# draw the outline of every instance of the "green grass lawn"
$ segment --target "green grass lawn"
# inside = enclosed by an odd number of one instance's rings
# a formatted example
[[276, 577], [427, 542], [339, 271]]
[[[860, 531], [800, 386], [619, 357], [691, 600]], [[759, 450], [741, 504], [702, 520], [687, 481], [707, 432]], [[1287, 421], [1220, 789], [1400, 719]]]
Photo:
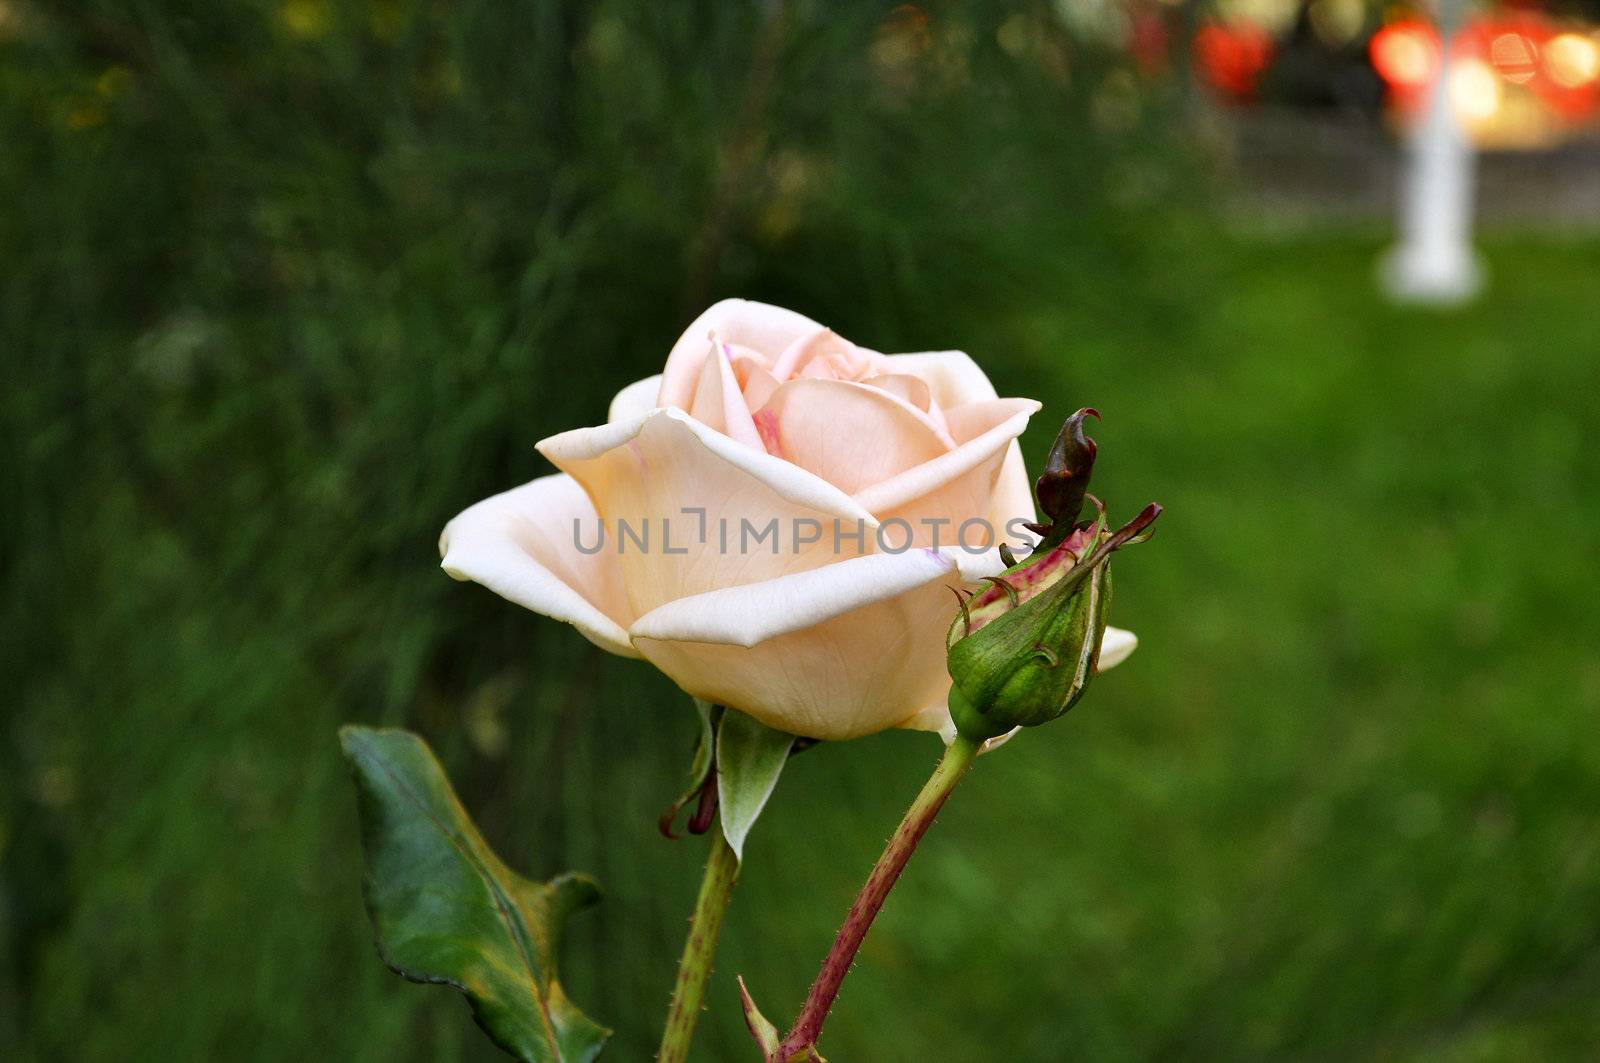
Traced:
[[[1511, 241], [1489, 245], [1498, 285], [1481, 306], [1452, 317], [1390, 308], [1372, 295], [1373, 246], [1334, 239], [1248, 246], [1150, 275], [1150, 291], [1076, 291], [1005, 329], [1026, 355], [999, 368], [1004, 390], [1035, 388], [1057, 412], [1091, 400], [1105, 411], [1099, 483], [1119, 513], [1153, 497], [1169, 506], [1156, 542], [1119, 560], [1117, 621], [1138, 629], [1144, 644], [1126, 670], [1110, 674], [1071, 717], [985, 760], [946, 813], [873, 940], [830, 1030], [840, 1058], [881, 1058], [886, 1034], [903, 1058], [1006, 1058], [1587, 1058], [1600, 1040], [1600, 654], [1600, 628], [1584, 586], [1596, 552], [1600, 465], [1584, 442], [1598, 420], [1594, 334], [1576, 309], [1600, 262], [1593, 248]], [[799, 761], [754, 858], [824, 814], [831, 851], [804, 879], [842, 904], [852, 879], [839, 865], [862, 867], [929, 753], [916, 738], [893, 736]], [[794, 962], [773, 963], [771, 935], [736, 931], [727, 966], [757, 972], [773, 999], [804, 990]], [[783, 907], [796, 871], [756, 862], [741, 905]], [[822, 941], [826, 921], [809, 912], [784, 949]], [[796, 790], [816, 778], [826, 799]]]
[[[1003, 392], [1040, 394], [1052, 414], [1092, 401], [1106, 413], [1098, 484], [1118, 514], [1154, 498], [1168, 506], [1156, 542], [1119, 560], [1117, 620], [1142, 634], [1142, 649], [1063, 722], [1025, 736], [981, 764], [942, 817], [874, 933], [830, 1025], [827, 1046], [837, 1058], [1588, 1058], [1600, 1034], [1600, 709], [1600, 631], [1585, 578], [1600, 547], [1593, 336], [1582, 309], [1600, 258], [1592, 248], [1528, 240], [1490, 243], [1497, 283], [1482, 305], [1452, 316], [1389, 308], [1372, 295], [1372, 245], [1319, 238], [1288, 244], [1230, 244], [1111, 278], [1064, 274], [1035, 308], [957, 337], [993, 366]], [[405, 722], [435, 739], [496, 844], [529, 872], [591, 869], [609, 888], [606, 905], [574, 926], [568, 950], [574, 997], [618, 1030], [617, 1059], [648, 1054], [698, 869], [697, 842], [665, 843], [653, 830], [694, 730], [686, 704], [644, 665], [601, 658], [574, 634], [436, 573], [430, 539], [393, 543], [381, 567], [341, 524], [343, 466], [306, 460], [323, 508], [241, 523], [279, 567], [266, 587], [255, 570], [197, 567], [180, 528], [151, 515], [153, 484], [110, 498], [68, 493], [84, 526], [61, 533], [101, 552], [55, 578], [106, 592], [14, 715], [7, 886], [14, 1029], [41, 1058], [280, 1058], [291, 1051], [344, 1058], [483, 1058], [478, 1035], [448, 991], [406, 985], [378, 968], [359, 903], [353, 807], [332, 732], [344, 718]], [[731, 978], [742, 971], [772, 1014], [795, 1008], [848, 899], [938, 750], [928, 736], [893, 734], [800, 756], [754, 836], [703, 1029], [705, 1058], [747, 1059]], [[590, 401], [561, 412], [573, 424], [602, 416]], [[481, 641], [461, 665], [440, 647]], [[427, 452], [397, 457], [431, 480]], [[512, 462], [517, 477], [540, 471], [529, 452]], [[1050, 434], [1042, 422], [1026, 441], [1036, 457]], [[397, 511], [426, 504], [396, 488]], [[102, 531], [121, 514], [127, 539]]]
[[[1154, 542], [1118, 557], [1115, 620], [1143, 642], [1071, 715], [981, 761], [937, 823], [866, 945], [823, 1039], [833, 1060], [1592, 1059], [1600, 1037], [1600, 617], [1593, 605], [1600, 536], [1600, 343], [1593, 324], [1600, 241], [1523, 237], [1485, 240], [1493, 284], [1480, 304], [1452, 315], [1391, 308], [1374, 293], [1377, 241], [1330, 233], [1268, 243], [1219, 234], [1153, 103], [1108, 134], [1093, 122], [1094, 56], [1074, 50], [1070, 75], [998, 49], [993, 25], [939, 37], [913, 68], [843, 6], [798, 13], [767, 110], [743, 105], [755, 18], [642, 14], [620, 4], [432, 7], [357, 3], [124, 5], [33, 3], [26, 33], [0, 40], [0, 356], [0, 632], [0, 1057], [27, 1060], [496, 1059], [453, 992], [403, 983], [379, 966], [361, 905], [354, 801], [334, 734], [343, 721], [406, 725], [429, 737], [492, 843], [520, 871], [590, 870], [608, 897], [570, 929], [566, 967], [573, 998], [618, 1033], [607, 1059], [647, 1059], [656, 1039], [704, 850], [655, 833], [694, 741], [693, 712], [665, 679], [437, 570], [437, 531], [465, 504], [546, 471], [534, 441], [602, 418], [612, 391], [657, 369], [676, 332], [710, 299], [733, 293], [785, 302], [880, 350], [966, 348], [1002, 390], [1047, 403], [1024, 446], [1037, 462], [1061, 417], [1087, 403], [1104, 411], [1096, 489], [1124, 519], [1152, 499], [1167, 506]], [[751, 1059], [732, 980], [740, 972], [775, 1020], [792, 1016], [854, 891], [939, 752], [930, 736], [897, 732], [798, 756], [751, 839], [699, 1043], [704, 1060]]]

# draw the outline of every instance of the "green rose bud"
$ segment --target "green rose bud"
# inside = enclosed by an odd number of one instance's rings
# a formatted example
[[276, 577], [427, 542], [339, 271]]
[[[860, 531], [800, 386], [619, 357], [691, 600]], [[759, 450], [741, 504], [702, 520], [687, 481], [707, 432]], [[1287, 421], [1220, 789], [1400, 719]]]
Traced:
[[[962, 602], [962, 611], [949, 630], [947, 665], [954, 682], [948, 703], [957, 729], [970, 740], [983, 741], [1022, 726], [1037, 726], [1063, 715], [1081, 696], [1096, 670], [1111, 597], [1110, 555], [1121, 547], [1146, 539], [1162, 507], [1151, 503], [1132, 521], [1116, 531], [1109, 530], [1102, 505], [1086, 491], [1096, 445], [1083, 435], [1083, 420], [1096, 412], [1082, 409], [1065, 424], [1036, 487], [1041, 510], [1051, 523], [1032, 526], [1044, 538], [1027, 560], [1013, 564], [984, 591]], [[1092, 522], [1076, 523], [1085, 500], [1092, 501], [1098, 514]]]

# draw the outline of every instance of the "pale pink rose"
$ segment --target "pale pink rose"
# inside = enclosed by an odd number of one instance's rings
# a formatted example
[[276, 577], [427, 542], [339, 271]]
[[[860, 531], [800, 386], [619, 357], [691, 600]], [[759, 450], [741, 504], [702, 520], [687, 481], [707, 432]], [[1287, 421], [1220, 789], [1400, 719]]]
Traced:
[[[537, 447], [560, 471], [474, 505], [452, 520], [441, 537], [442, 566], [453, 577], [480, 583], [520, 605], [574, 625], [591, 641], [617, 655], [646, 658], [693, 696], [744, 711], [774, 728], [820, 739], [846, 739], [898, 726], [949, 732], [944, 635], [958, 609], [950, 589], [1001, 570], [998, 553], [958, 547], [956, 529], [969, 518], [981, 518], [999, 541], [1019, 541], [1007, 524], [1034, 519], [1032, 497], [1016, 439], [1040, 404], [1030, 399], [1000, 399], [981, 369], [960, 351], [885, 355], [856, 346], [798, 313], [755, 302], [728, 299], [703, 313], [674, 345], [662, 374], [628, 386], [613, 399], [607, 425], [560, 433]], [[1100, 667], [1119, 662], [1134, 646], [1130, 633], [1107, 629]], [[975, 549], [986, 535], [973, 525], [963, 542]], [[758, 536], [775, 518], [780, 542]], [[620, 536], [619, 520], [634, 529], [635, 537]]]

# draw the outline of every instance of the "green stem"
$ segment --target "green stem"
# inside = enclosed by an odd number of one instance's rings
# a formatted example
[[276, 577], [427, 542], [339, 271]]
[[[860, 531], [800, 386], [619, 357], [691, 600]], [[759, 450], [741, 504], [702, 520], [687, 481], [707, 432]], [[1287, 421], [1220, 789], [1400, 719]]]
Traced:
[[657, 1058], [658, 1063], [682, 1063], [686, 1060], [699, 1014], [724, 914], [731, 898], [739, 869], [739, 861], [723, 835], [720, 822], [712, 826], [711, 850], [691, 921]]
[[815, 1046], [830, 1009], [872, 923], [918, 845], [948, 797], [977, 756], [978, 745], [959, 735], [946, 751], [931, 777], [916, 797], [869, 876], [846, 917], [810, 991], [796, 1023], [770, 1059], [781, 1061], [815, 1058]]

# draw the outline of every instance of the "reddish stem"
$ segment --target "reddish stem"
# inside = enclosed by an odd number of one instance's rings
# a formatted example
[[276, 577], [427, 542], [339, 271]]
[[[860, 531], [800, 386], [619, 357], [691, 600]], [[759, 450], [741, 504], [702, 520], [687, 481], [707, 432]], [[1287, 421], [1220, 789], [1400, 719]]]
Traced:
[[786, 1063], [795, 1058], [814, 1058], [813, 1050], [833, 1003], [872, 924], [919, 843], [956, 785], [971, 765], [978, 751], [977, 745], [960, 736], [950, 745], [935, 771], [911, 805], [846, 916], [814, 982], [796, 1023], [770, 1059], [776, 1063]]

